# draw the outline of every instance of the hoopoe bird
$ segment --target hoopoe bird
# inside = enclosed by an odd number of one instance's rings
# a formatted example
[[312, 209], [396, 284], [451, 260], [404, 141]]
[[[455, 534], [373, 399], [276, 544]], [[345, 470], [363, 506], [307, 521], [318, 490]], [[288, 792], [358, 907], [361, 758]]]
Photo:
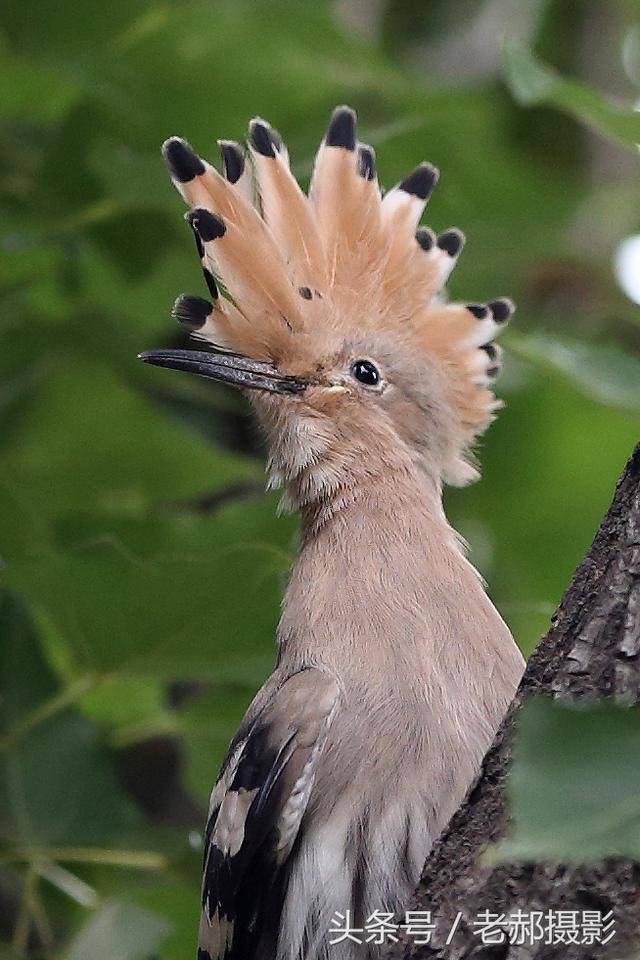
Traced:
[[345, 106], [335, 109], [316, 158], [308, 197], [293, 177], [281, 135], [261, 118], [250, 121], [248, 157], [238, 143], [221, 140], [222, 175], [179, 138], [167, 140], [162, 150], [174, 183], [191, 209], [188, 214], [211, 300], [181, 295], [173, 313], [207, 349], [155, 349], [139, 355], [149, 364], [181, 370], [234, 385], [249, 395], [269, 443], [268, 485], [283, 488], [283, 504], [301, 514], [301, 546], [284, 596], [275, 669], [248, 708], [211, 794], [205, 838], [198, 960], [340, 960], [375, 956], [377, 945], [331, 937], [331, 918], [343, 916], [360, 929], [375, 912], [393, 914], [407, 906], [431, 846], [463, 799], [520, 681], [524, 660], [442, 510], [443, 483], [463, 485], [478, 477], [471, 450], [499, 406], [491, 390], [501, 359], [493, 340], [514, 310], [506, 297], [483, 304], [446, 303], [441, 291], [465, 241], [456, 228], [436, 234], [419, 223], [439, 172], [426, 162], [382, 196], [372, 147], [358, 141], [355, 112]]

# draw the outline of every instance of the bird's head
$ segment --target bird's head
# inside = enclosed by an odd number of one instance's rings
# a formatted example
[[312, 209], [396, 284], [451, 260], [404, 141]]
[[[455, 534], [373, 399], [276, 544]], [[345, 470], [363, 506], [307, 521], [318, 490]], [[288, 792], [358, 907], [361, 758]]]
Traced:
[[309, 196], [303, 193], [290, 171], [287, 152], [278, 133], [259, 118], [250, 123], [249, 162], [239, 144], [220, 140], [224, 176], [196, 155], [185, 141], [173, 137], [162, 148], [173, 180], [191, 209], [186, 218], [193, 230], [211, 300], [185, 295], [176, 300], [174, 315], [202, 344], [203, 350], [151, 350], [140, 355], [148, 363], [188, 371], [237, 386], [251, 396], [270, 443], [270, 483], [285, 486], [293, 505], [304, 505], [396, 471], [420, 471], [436, 482], [466, 483], [477, 475], [469, 456], [474, 440], [488, 425], [498, 404], [489, 388], [501, 365], [493, 337], [514, 310], [504, 297], [485, 304], [448, 304], [441, 291], [462, 247], [464, 236], [453, 228], [437, 235], [418, 223], [439, 173], [426, 162], [382, 197], [377, 179], [373, 149], [357, 141], [355, 113], [345, 106], [335, 110], [316, 158]]

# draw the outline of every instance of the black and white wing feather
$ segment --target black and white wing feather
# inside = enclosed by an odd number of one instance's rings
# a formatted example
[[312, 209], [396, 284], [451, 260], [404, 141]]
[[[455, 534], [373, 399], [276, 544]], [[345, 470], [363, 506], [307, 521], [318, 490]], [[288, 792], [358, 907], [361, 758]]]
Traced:
[[288, 678], [258, 712], [251, 710], [233, 742], [212, 795], [205, 838], [204, 868], [198, 960], [261, 960], [274, 955], [287, 879], [287, 865], [314, 782], [317, 767], [338, 702], [338, 683], [330, 676], [316, 669], [306, 669]]

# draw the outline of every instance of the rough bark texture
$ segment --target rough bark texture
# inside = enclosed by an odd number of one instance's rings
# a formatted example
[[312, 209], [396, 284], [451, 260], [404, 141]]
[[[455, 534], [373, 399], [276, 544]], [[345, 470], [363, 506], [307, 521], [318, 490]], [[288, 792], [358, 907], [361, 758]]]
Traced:
[[[549, 958], [640, 957], [640, 864], [619, 860], [579, 867], [547, 864], [482, 867], [478, 858], [490, 843], [504, 836], [507, 820], [504, 789], [509, 759], [513, 717], [524, 702], [536, 694], [550, 694], [572, 700], [588, 700], [610, 695], [629, 703], [640, 702], [640, 448], [639, 444], [619, 481], [614, 498], [588, 553], [576, 571], [547, 632], [530, 659], [514, 703], [486, 757], [477, 782], [429, 856], [413, 908], [430, 911], [439, 925], [430, 945], [418, 946], [403, 939], [385, 952], [385, 958], [462, 960], [469, 957], [496, 960], [545, 960]], [[552, 909], [613, 910], [616, 921], [616, 936], [607, 947], [483, 945], [470, 924], [482, 910], [510, 913], [519, 908], [527, 911]], [[459, 910], [463, 917], [449, 945], [445, 941]]]

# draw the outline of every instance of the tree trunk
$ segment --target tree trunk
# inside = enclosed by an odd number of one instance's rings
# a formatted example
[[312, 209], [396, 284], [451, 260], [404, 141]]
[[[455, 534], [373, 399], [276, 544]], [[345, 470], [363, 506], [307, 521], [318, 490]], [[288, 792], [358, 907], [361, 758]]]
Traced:
[[[552, 864], [512, 864], [490, 868], [479, 863], [480, 853], [504, 835], [508, 819], [505, 807], [505, 783], [511, 752], [511, 734], [514, 717], [524, 702], [537, 693], [585, 702], [609, 695], [628, 703], [640, 702], [640, 448], [638, 444], [619, 481], [614, 498], [589, 551], [575, 573], [546, 634], [531, 657], [514, 702], [485, 760], [475, 785], [430, 854], [412, 909], [430, 911], [437, 927], [429, 945], [418, 946], [405, 937], [385, 951], [385, 958], [443, 958], [455, 960], [472, 957], [506, 960], [616, 958], [640, 956], [640, 864], [618, 859], [580, 866]], [[607, 946], [483, 945], [471, 924], [482, 910], [508, 914], [516, 910], [583, 910], [614, 911], [616, 935]], [[458, 925], [449, 945], [445, 942], [458, 915]]]

